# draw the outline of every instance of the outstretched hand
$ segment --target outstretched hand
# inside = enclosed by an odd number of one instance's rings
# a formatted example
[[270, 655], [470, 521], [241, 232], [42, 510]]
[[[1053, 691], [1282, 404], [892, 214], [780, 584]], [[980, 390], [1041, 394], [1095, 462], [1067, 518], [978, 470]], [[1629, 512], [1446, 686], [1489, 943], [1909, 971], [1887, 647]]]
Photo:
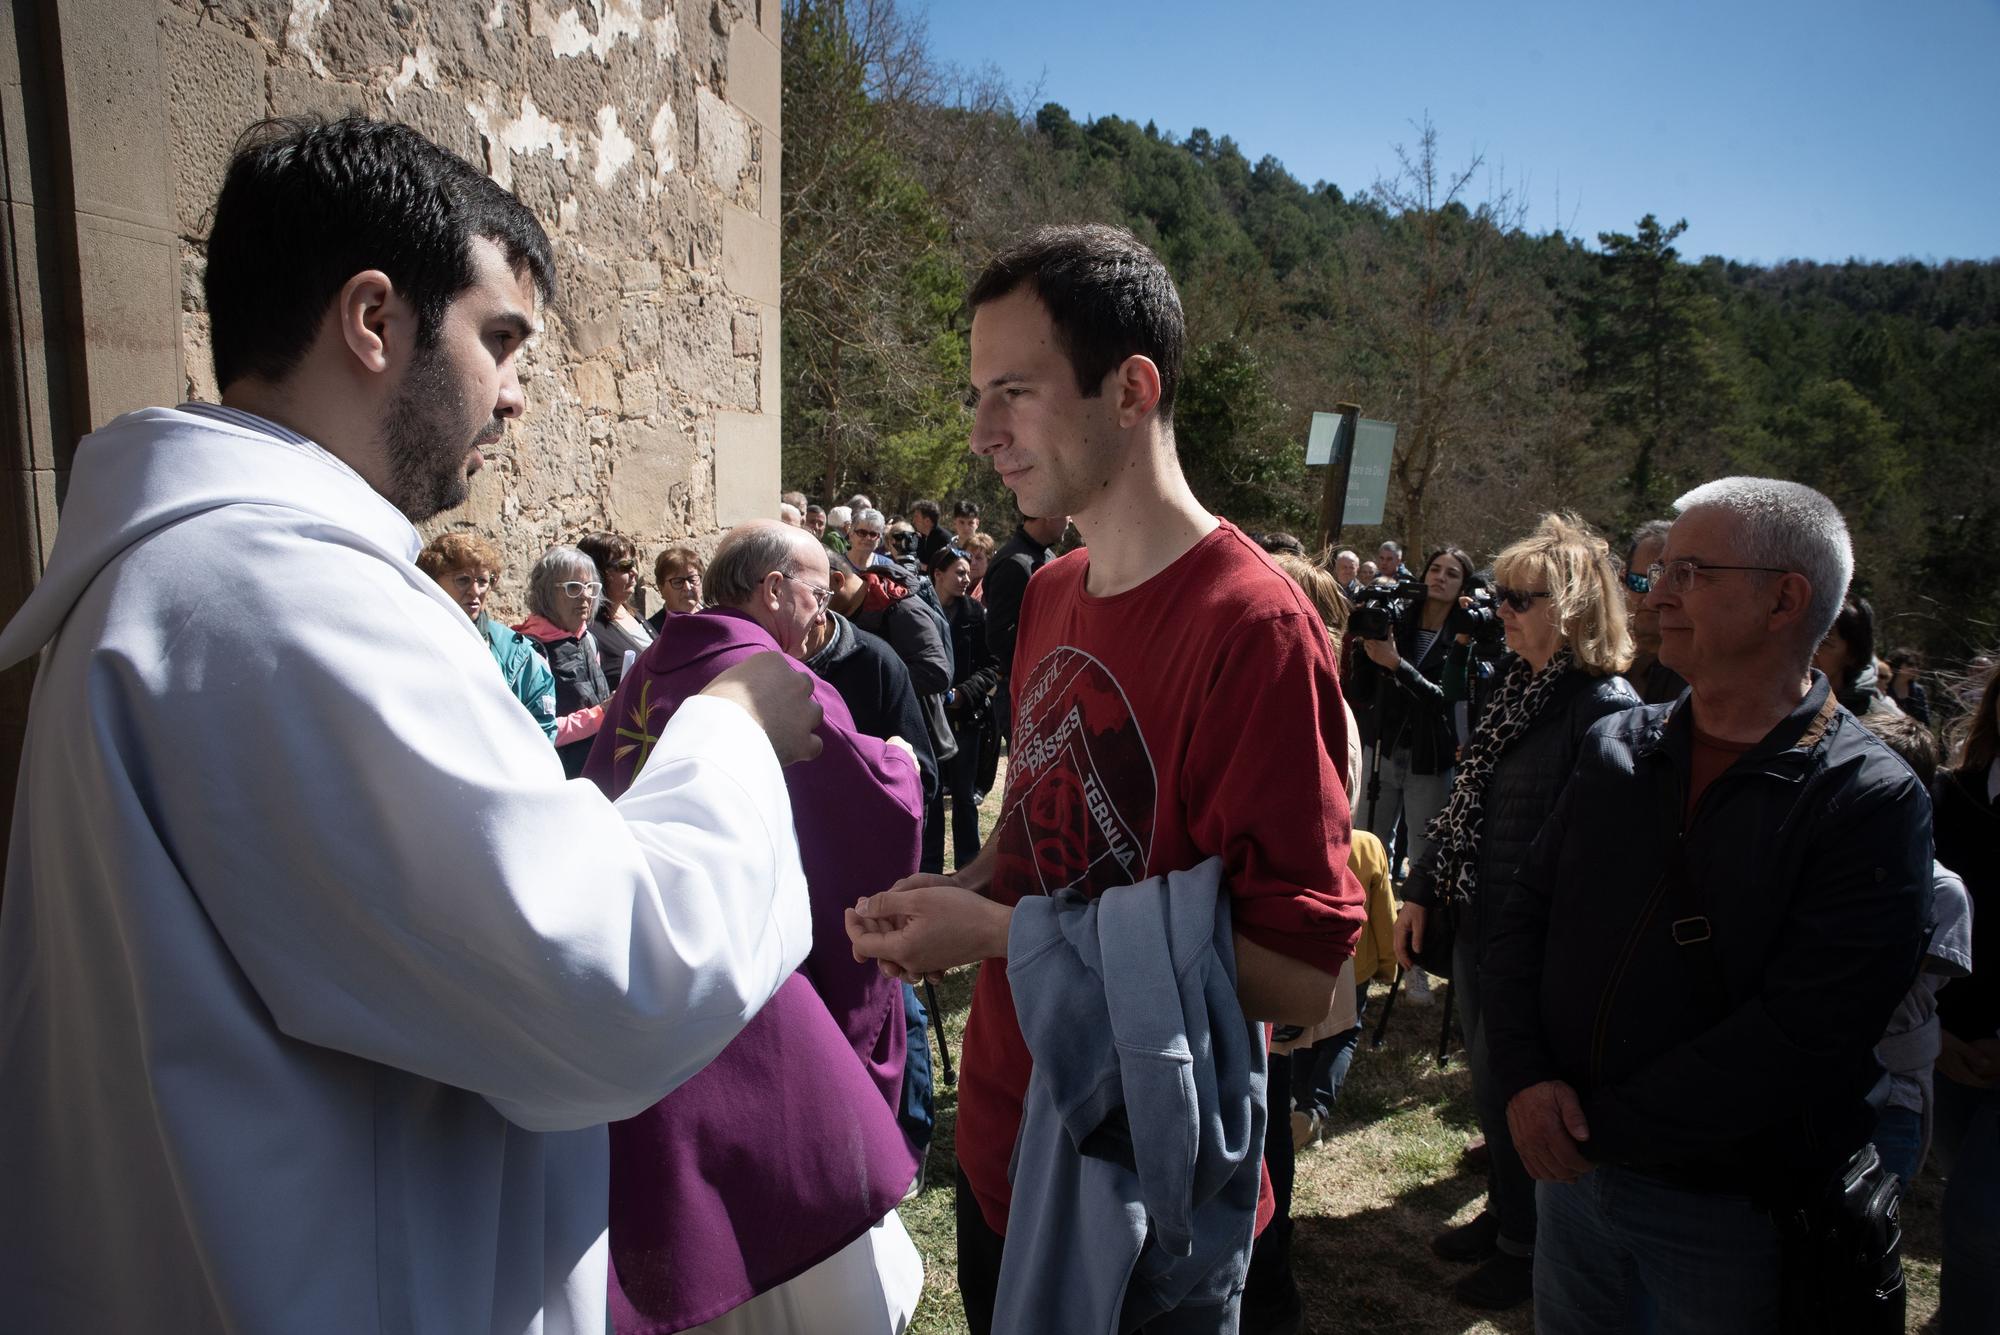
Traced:
[[886, 891], [862, 898], [844, 917], [856, 961], [875, 960], [885, 975], [910, 982], [938, 977], [951, 968], [982, 959], [1006, 956], [1011, 910], [936, 874], [920, 873], [902, 880]]

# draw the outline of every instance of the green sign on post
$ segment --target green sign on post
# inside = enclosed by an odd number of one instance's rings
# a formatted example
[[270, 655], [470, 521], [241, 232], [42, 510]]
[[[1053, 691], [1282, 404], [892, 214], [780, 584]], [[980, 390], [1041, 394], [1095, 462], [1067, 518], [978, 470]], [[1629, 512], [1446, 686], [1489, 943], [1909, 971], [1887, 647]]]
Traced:
[[[1355, 438], [1342, 517], [1342, 525], [1361, 526], [1380, 525], [1384, 519], [1390, 468], [1396, 437], [1396, 424], [1360, 418], [1356, 425]], [[1318, 430], [1317, 414], [1313, 429]]]

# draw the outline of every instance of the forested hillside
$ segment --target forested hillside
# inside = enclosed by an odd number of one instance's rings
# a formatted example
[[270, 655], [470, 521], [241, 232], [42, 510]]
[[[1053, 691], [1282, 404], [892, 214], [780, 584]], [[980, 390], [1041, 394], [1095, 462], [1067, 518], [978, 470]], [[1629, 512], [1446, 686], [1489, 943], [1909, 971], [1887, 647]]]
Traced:
[[1441, 161], [1431, 126], [1414, 125], [1392, 180], [1305, 185], [1269, 156], [1253, 163], [1227, 135], [1196, 128], [1183, 137], [1113, 116], [1082, 123], [1054, 103], [1023, 109], [1002, 86], [938, 67], [925, 50], [920, 26], [888, 0], [787, 0], [784, 26], [784, 482], [826, 499], [861, 489], [896, 507], [919, 495], [1006, 500], [965, 446], [966, 286], [987, 254], [1022, 229], [1043, 221], [1103, 220], [1127, 225], [1158, 250], [1180, 283], [1191, 341], [1176, 423], [1181, 453], [1199, 496], [1243, 525], [1311, 531], [1320, 481], [1302, 466], [1309, 415], [1347, 399], [1399, 429], [1387, 525], [1344, 535], [1351, 546], [1393, 536], [1419, 548], [1450, 540], [1484, 558], [1550, 505], [1568, 505], [1616, 534], [1661, 513], [1687, 484], [1727, 472], [1770, 472], [1816, 485], [1843, 505], [1861, 548], [1859, 587], [1877, 601], [1886, 640], [1920, 642], [1940, 658], [1959, 658], [2000, 638], [2000, 584], [1992, 574], [2000, 491], [2000, 262], [1745, 265], [1679, 254], [1680, 222], [1647, 215], [1625, 231], [1586, 238], [1528, 230], [1521, 201], [1490, 189], [1482, 163]]

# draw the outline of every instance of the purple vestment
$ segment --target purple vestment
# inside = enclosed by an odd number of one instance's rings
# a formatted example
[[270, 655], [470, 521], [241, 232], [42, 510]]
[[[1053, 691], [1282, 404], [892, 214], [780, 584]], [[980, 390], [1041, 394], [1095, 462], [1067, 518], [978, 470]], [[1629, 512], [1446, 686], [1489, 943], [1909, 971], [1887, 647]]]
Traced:
[[[894, 1208], [915, 1176], [916, 1158], [897, 1121], [906, 1041], [901, 985], [853, 959], [842, 915], [860, 896], [886, 888], [918, 866], [922, 801], [917, 767], [888, 743], [859, 733], [835, 689], [814, 677], [814, 696], [824, 711], [821, 755], [784, 770], [812, 906], [813, 946], [803, 966], [713, 1062], [648, 1111], [611, 1127], [611, 1310], [618, 1335], [663, 1335], [703, 1323], [802, 1273], [855, 1240]], [[583, 773], [611, 797], [624, 792], [678, 705], [728, 667], [777, 645], [751, 618], [730, 609], [670, 617], [621, 683]]]

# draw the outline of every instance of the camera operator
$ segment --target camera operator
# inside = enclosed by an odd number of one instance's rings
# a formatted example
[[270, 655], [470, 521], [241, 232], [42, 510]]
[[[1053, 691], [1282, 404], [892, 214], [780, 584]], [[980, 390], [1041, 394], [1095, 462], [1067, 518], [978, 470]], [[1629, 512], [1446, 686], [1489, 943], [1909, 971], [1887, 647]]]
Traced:
[[1494, 1087], [1479, 984], [1488, 933], [1534, 838], [1553, 809], [1590, 726], [1607, 715], [1638, 706], [1638, 697], [1618, 674], [1630, 661], [1631, 645], [1616, 567], [1606, 542], [1574, 516], [1550, 514], [1526, 537], [1504, 550], [1494, 564], [1494, 592], [1507, 649], [1455, 775], [1449, 801], [1427, 830], [1431, 848], [1412, 870], [1394, 933], [1399, 962], [1413, 970], [1429, 929], [1442, 930], [1455, 919], [1450, 972], [1471, 1068], [1477, 1109], [1489, 1152], [1487, 1207], [1472, 1221], [1436, 1236], [1431, 1249], [1445, 1260], [1483, 1264], [1453, 1287], [1458, 1300], [1472, 1307], [1504, 1311], [1530, 1299], [1536, 1226], [1534, 1186], [1509, 1136], [1504, 1101]]
[[1372, 742], [1366, 789], [1365, 826], [1387, 845], [1392, 840], [1399, 815], [1406, 823], [1412, 865], [1421, 860], [1431, 847], [1425, 831], [1433, 815], [1444, 805], [1458, 746], [1450, 702], [1441, 683], [1451, 638], [1444, 625], [1473, 576], [1473, 563], [1462, 550], [1450, 546], [1434, 552], [1425, 563], [1422, 585], [1407, 581], [1391, 586], [1375, 585], [1363, 590], [1349, 624], [1374, 672], [1357, 666], [1357, 697], [1371, 701]]

